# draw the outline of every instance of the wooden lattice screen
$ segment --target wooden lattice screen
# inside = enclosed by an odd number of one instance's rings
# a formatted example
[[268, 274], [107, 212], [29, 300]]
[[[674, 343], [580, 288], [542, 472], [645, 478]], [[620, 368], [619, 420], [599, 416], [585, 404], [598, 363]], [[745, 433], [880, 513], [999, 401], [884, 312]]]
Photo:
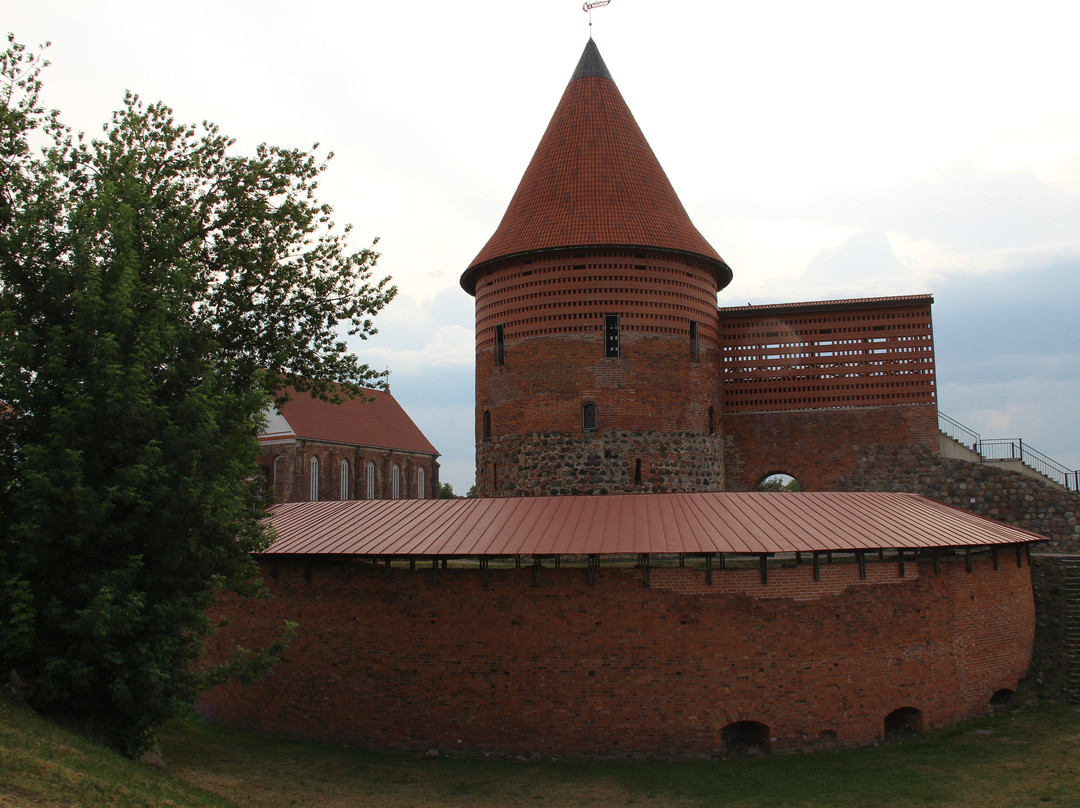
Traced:
[[936, 387], [931, 308], [932, 296], [917, 296], [725, 308], [720, 309], [723, 408], [725, 412], [749, 412], [935, 403]]

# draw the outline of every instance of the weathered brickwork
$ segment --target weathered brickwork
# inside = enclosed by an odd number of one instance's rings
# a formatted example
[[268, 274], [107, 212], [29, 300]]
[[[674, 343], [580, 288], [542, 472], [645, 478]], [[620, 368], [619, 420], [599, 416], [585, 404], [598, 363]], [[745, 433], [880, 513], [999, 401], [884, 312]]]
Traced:
[[478, 445], [478, 476], [485, 496], [518, 496], [700, 491], [723, 491], [723, 450], [721, 438], [701, 433], [681, 432], [605, 432], [586, 435], [561, 433], [530, 433], [494, 439]]
[[982, 713], [997, 690], [1015, 690], [1030, 661], [1035, 620], [1029, 567], [1003, 552], [997, 571], [988, 553], [975, 556], [971, 573], [962, 557], [945, 556], [936, 575], [931, 560], [908, 561], [902, 579], [896, 562], [869, 560], [864, 581], [852, 562], [823, 565], [820, 585], [813, 582], [810, 565], [771, 569], [767, 586], [750, 570], [714, 570], [711, 588], [700, 568], [652, 568], [648, 587], [639, 568], [600, 567], [591, 586], [583, 568], [544, 568], [537, 584], [528, 569], [442, 569], [435, 580], [431, 569], [283, 558], [265, 568], [274, 599], [223, 605], [232, 622], [222, 640], [252, 648], [268, 641], [284, 619], [299, 622], [300, 635], [269, 679], [254, 687], [226, 686], [206, 693], [202, 709], [217, 720], [251, 729], [405, 750], [503, 754], [705, 756], [721, 754], [721, 730], [730, 723], [749, 719], [769, 726], [773, 751], [873, 742], [883, 736], [885, 715], [902, 706], [920, 710], [927, 729]]
[[[320, 442], [308, 440], [301, 443], [264, 444], [261, 461], [275, 502], [321, 501], [347, 499], [438, 498], [439, 486], [439, 463], [430, 455]], [[317, 462], [317, 496], [312, 496], [312, 459]], [[394, 467], [398, 469], [398, 497], [394, 496]], [[342, 484], [343, 474], [345, 478], [344, 493]]]
[[[714, 449], [712, 437], [721, 433], [718, 327], [716, 315], [717, 269], [706, 260], [662, 251], [613, 249], [554, 252], [544, 256], [521, 256], [484, 267], [476, 276], [476, 411], [477, 487], [481, 497], [572, 489], [583, 494], [607, 491], [683, 491], [700, 482], [703, 490], [719, 490], [723, 485], [722, 455]], [[625, 458], [603, 474], [582, 465], [568, 473], [565, 467], [571, 459], [587, 464], [600, 443], [599, 449]], [[550, 450], [556, 439], [568, 457], [552, 469], [536, 464]], [[638, 457], [643, 465], [640, 484], [636, 483]], [[617, 318], [613, 342], [608, 318]], [[592, 423], [586, 416], [585, 407], [595, 408]]]
[[836, 476], [834, 489], [844, 491], [903, 491], [921, 494], [949, 505], [1038, 533], [1050, 539], [1049, 549], [1080, 551], [1080, 493], [1063, 489], [1028, 476], [991, 465], [943, 458], [921, 445], [898, 446], [868, 443], [854, 448], [854, 461], [847, 471]]
[[[853, 471], [863, 446], [883, 445], [917, 447], [938, 446], [937, 405], [893, 406], [777, 412], [725, 413], [725, 469], [726, 491], [755, 490], [762, 480], [774, 473], [785, 473], [799, 480], [804, 490], [838, 490], [838, 481]], [[854, 487], [846, 490], [880, 490]], [[897, 490], [914, 491], [917, 489], [902, 488]]]

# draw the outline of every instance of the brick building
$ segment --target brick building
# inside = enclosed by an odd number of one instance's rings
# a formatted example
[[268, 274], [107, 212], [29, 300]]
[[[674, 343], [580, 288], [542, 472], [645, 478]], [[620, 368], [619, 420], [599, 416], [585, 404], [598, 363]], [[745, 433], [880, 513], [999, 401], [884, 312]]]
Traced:
[[731, 282], [732, 270], [692, 224], [591, 39], [496, 231], [461, 277], [461, 286], [475, 297], [477, 489], [481, 496], [749, 490], [772, 472], [789, 472], [809, 488], [827, 489], [850, 463], [850, 435], [887, 443], [937, 442], [937, 413], [930, 295], [717, 309], [717, 295]]
[[262, 448], [260, 462], [275, 502], [293, 502], [361, 499], [425, 499], [439, 496], [439, 454], [388, 390], [366, 390], [363, 396], [334, 404], [294, 392], [280, 410], [269, 413], [266, 426], [259, 438]]
[[[460, 280], [476, 301], [476, 414], [477, 499], [416, 502], [301, 502], [276, 507], [272, 519], [279, 539], [260, 560], [274, 600], [221, 604], [232, 622], [217, 651], [268, 643], [284, 619], [300, 623], [300, 638], [268, 680], [249, 690], [234, 684], [207, 693], [202, 706], [213, 718], [252, 729], [413, 750], [589, 755], [719, 755], [753, 746], [765, 752], [869, 743], [895, 732], [941, 726], [980, 713], [1015, 691], [1031, 660], [1035, 621], [1028, 548], [1042, 536], [899, 491], [899, 479], [937, 480], [955, 502], [995, 517], [1015, 491], [984, 480], [977, 485], [939, 456], [930, 295], [717, 308], [733, 272], [694, 227], [590, 40], [500, 225]], [[1064, 529], [1048, 504], [1026, 496], [1025, 525]], [[760, 480], [779, 471], [802, 481], [802, 493], [755, 493]], [[286, 460], [302, 501], [306, 443]]]

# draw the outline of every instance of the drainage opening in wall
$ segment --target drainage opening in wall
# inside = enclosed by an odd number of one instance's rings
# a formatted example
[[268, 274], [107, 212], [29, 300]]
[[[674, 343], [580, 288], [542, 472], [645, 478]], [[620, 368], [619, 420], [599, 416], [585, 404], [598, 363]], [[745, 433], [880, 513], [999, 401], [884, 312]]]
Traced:
[[990, 699], [990, 705], [995, 706], [1005, 706], [1011, 704], [1014, 700], [1016, 695], [1015, 691], [1005, 688], [995, 692]]
[[922, 711], [912, 707], [902, 707], [891, 712], [884, 718], [884, 733], [886, 738], [893, 738], [916, 734], [923, 730], [923, 716]]
[[769, 726], [753, 721], [738, 721], [723, 727], [721, 737], [723, 754], [728, 755], [752, 755], [769, 754], [771, 747]]

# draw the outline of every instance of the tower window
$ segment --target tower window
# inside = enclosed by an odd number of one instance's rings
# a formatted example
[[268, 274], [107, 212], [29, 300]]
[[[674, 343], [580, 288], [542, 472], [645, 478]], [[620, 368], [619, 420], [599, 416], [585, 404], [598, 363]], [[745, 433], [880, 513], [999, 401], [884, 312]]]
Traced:
[[715, 411], [713, 407], [709, 407], [708, 412], [708, 432], [710, 436], [715, 434]]
[[491, 415], [490, 410], [485, 410], [482, 417], [482, 437], [483, 441], [490, 441], [491, 437]]
[[495, 328], [496, 351], [495, 362], [498, 367], [504, 365], [505, 359], [505, 333], [503, 324], [497, 324]]
[[620, 350], [619, 316], [616, 314], [605, 315], [605, 357], [620, 357]]
[[698, 326], [698, 322], [694, 320], [689, 321], [690, 335], [690, 357], [691, 361], [698, 361], [699, 355]]
[[584, 432], [597, 432], [597, 408], [596, 403], [588, 402], [582, 406], [582, 423]]
[[637, 458], [635, 461], [634, 484], [640, 485], [642, 481], [642, 462], [641, 458]]

